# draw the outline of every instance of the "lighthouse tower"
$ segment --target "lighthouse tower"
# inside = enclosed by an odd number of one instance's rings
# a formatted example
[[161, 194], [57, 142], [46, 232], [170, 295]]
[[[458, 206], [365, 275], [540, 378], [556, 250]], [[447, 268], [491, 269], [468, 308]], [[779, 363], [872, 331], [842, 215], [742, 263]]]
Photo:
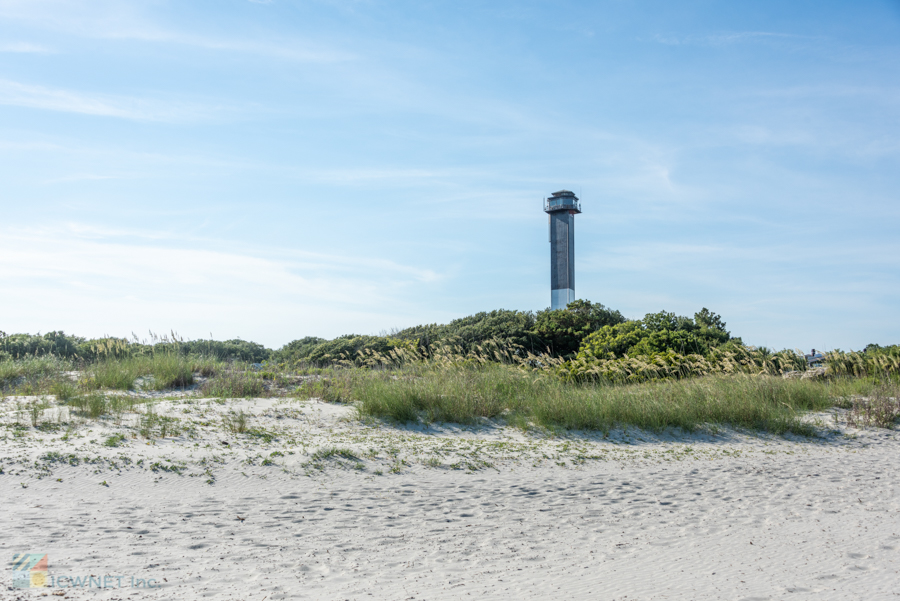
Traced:
[[567, 304], [575, 300], [574, 283], [574, 219], [576, 214], [581, 213], [580, 201], [572, 191], [562, 190], [552, 194], [549, 198], [544, 200], [544, 211], [548, 213], [549, 227], [549, 238], [551, 253], [551, 310], [565, 309]]

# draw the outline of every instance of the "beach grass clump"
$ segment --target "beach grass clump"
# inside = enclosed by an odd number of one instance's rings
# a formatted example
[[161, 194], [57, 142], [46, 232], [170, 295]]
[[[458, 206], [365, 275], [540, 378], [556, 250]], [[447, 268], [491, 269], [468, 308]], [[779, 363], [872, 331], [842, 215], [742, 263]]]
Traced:
[[266, 392], [266, 388], [263, 379], [251, 371], [243, 370], [238, 367], [233, 367], [220, 371], [201, 385], [201, 394], [206, 397], [237, 398], [250, 398], [262, 396]]
[[92, 364], [85, 373], [85, 377], [82, 381], [82, 386], [89, 390], [107, 389], [114, 390], [130, 390], [134, 388], [135, 380], [142, 375], [136, 361], [132, 358], [124, 359], [105, 359]]
[[194, 383], [194, 363], [191, 358], [176, 354], [165, 353], [163, 354], [154, 354], [146, 359], [147, 365], [143, 371], [152, 375], [152, 387], [157, 390], [161, 390], [173, 388], [184, 388]]
[[191, 368], [192, 372], [196, 373], [203, 377], [208, 377], [213, 376], [228, 363], [212, 357], [202, 356], [192, 358], [191, 363]]
[[163, 438], [170, 436], [178, 436], [183, 430], [182, 424], [178, 418], [162, 415], [157, 412], [152, 404], [148, 404], [144, 412], [140, 414], [137, 426], [138, 433], [144, 438], [151, 439], [156, 437]]
[[15, 359], [8, 359], [0, 360], [0, 383], [6, 383], [19, 378], [25, 378], [34, 380], [56, 376], [62, 371], [71, 369], [71, 362], [54, 356], [40, 356]]
[[[175, 388], [183, 388], [194, 383], [194, 367], [195, 361], [188, 357], [172, 353], [157, 353], [157, 354], [120, 358], [108, 358], [89, 365], [83, 384], [87, 389], [132, 390], [138, 378], [146, 378], [142, 383], [142, 387], [160, 390]], [[201, 366], [207, 369], [206, 362], [200, 360]]]
[[108, 414], [110, 410], [109, 404], [109, 400], [104, 394], [97, 392], [81, 395], [71, 398], [67, 404], [80, 415], [86, 418], [97, 419]]
[[822, 383], [765, 376], [731, 375], [626, 385], [616, 385], [565, 381], [540, 372], [530, 372], [499, 364], [465, 365], [444, 365], [420, 372], [410, 377], [386, 372], [348, 371], [343, 377], [362, 415], [404, 421], [473, 423], [480, 418], [502, 418], [512, 423], [571, 429], [608, 431], [614, 428], [631, 426], [654, 431], [672, 428], [693, 431], [706, 424], [720, 424], [779, 433], [812, 434], [812, 428], [800, 419], [802, 412], [825, 409], [834, 405], [830, 390]]
[[318, 449], [310, 455], [309, 461], [302, 463], [303, 467], [320, 470], [324, 470], [326, 465], [325, 461], [334, 461], [339, 465], [362, 471], [365, 470], [365, 465], [353, 451], [345, 447], [328, 446]]
[[631, 386], [587, 386], [572, 395], [559, 390], [534, 402], [534, 420], [541, 425], [578, 429], [608, 430], [615, 426], [632, 426], [654, 431], [672, 428], [693, 431], [706, 424], [722, 424], [734, 427], [768, 431], [777, 434], [791, 433], [809, 435], [813, 433], [812, 427], [800, 419], [802, 412], [824, 409], [833, 405], [827, 391], [815, 383], [791, 381], [776, 377], [735, 375], [653, 383]]
[[33, 401], [28, 404], [28, 412], [32, 427], [37, 428], [40, 426], [45, 410], [49, 408], [49, 404], [43, 400]]
[[317, 398], [330, 403], [344, 403], [351, 402], [352, 393], [353, 371], [342, 370], [337, 372], [334, 370], [330, 370], [331, 375], [338, 373], [338, 377], [333, 377], [319, 378], [305, 381], [297, 390], [298, 393], [309, 398]]
[[193, 363], [189, 357], [173, 353], [155, 353], [151, 355], [135, 358], [136, 366], [136, 371], [143, 375], [149, 376], [149, 381], [144, 386], [157, 390], [162, 390], [174, 388], [184, 388], [194, 383]]
[[105, 394], [98, 391], [88, 393], [75, 396], [68, 399], [65, 404], [77, 414], [84, 418], [96, 419], [113, 417], [119, 423], [124, 413], [134, 411], [137, 406], [145, 402], [144, 400], [118, 394]]
[[0, 360], [0, 390], [9, 391], [19, 395], [28, 395], [48, 393], [51, 386], [64, 378], [63, 372], [73, 369], [71, 361], [53, 356], [39, 356], [14, 359], [6, 359]]
[[340, 458], [355, 461], [359, 461], [359, 458], [349, 449], [342, 447], [329, 446], [318, 449], [311, 455], [310, 460], [315, 461], [325, 460], [335, 458]]
[[78, 389], [71, 381], [65, 380], [58, 380], [51, 383], [49, 387], [49, 393], [55, 396], [58, 402], [65, 402], [76, 396], [78, 393]]
[[238, 412], [232, 412], [222, 417], [223, 426], [225, 430], [233, 434], [242, 434], [248, 432], [250, 427], [249, 420], [249, 415], [242, 410]]
[[900, 386], [892, 383], [885, 383], [873, 390], [868, 397], [854, 398], [847, 416], [848, 425], [856, 427], [868, 427], [893, 428], [900, 417]]

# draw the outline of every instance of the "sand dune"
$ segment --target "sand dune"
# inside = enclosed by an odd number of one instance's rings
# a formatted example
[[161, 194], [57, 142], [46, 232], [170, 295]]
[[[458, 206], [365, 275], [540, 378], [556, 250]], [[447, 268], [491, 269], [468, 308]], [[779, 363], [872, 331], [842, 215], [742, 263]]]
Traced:
[[[5, 437], [1, 447], [4, 510], [0, 528], [5, 553], [46, 552], [52, 576], [121, 576], [124, 588], [63, 589], [68, 599], [458, 599], [462, 598], [733, 599], [889, 599], [900, 595], [900, 505], [897, 463], [900, 439], [894, 431], [835, 428], [821, 440], [795, 440], [730, 432], [656, 436], [640, 432], [552, 437], [497, 426], [402, 429], [357, 422], [345, 406], [261, 400], [240, 403], [277, 436], [268, 440], [226, 435], [217, 427], [149, 444], [133, 438], [117, 449], [100, 445], [103, 435], [127, 426], [84, 424], [81, 439], [60, 441], [62, 431]], [[3, 599], [32, 599], [34, 591], [11, 589], [11, 571], [3, 573]], [[223, 410], [214, 403], [183, 406], [173, 400], [168, 411], [177, 412]], [[331, 441], [346, 452], [315, 455]], [[159, 587], [129, 588], [131, 577]]]

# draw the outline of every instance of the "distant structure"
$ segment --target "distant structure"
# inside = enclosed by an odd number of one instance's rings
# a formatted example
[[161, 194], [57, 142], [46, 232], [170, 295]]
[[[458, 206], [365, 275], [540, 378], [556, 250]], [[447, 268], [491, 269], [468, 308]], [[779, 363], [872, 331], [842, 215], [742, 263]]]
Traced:
[[821, 367], [825, 361], [825, 357], [823, 353], [815, 351], [817, 349], [812, 349], [810, 354], [805, 355], [808, 367], [812, 368], [817, 367]]
[[574, 216], [581, 212], [579, 200], [572, 191], [562, 190], [551, 194], [550, 198], [544, 199], [544, 211], [548, 213], [549, 231], [549, 239], [551, 250], [551, 310], [565, 309], [567, 304], [575, 300], [574, 283]]

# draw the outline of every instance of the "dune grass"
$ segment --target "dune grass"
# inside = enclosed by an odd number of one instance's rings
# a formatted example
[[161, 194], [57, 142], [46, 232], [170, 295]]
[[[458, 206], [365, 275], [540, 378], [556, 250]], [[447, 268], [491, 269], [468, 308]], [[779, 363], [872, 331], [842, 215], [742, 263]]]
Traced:
[[90, 365], [87, 369], [83, 384], [87, 389], [100, 389], [129, 390], [134, 388], [138, 379], [142, 378], [141, 387], [158, 390], [186, 387], [194, 383], [194, 373], [198, 372], [204, 375], [211, 375], [217, 371], [219, 362], [212, 359], [187, 356], [171, 353], [160, 353], [156, 354], [122, 358], [113, 358], [102, 360]]
[[99, 389], [128, 390], [132, 389], [140, 373], [136, 368], [138, 363], [132, 359], [107, 359], [94, 364], [86, 371], [85, 376], [81, 383], [86, 389]]
[[48, 382], [60, 380], [64, 371], [72, 370], [73, 366], [71, 361], [51, 356], [43, 356], [12, 360], [0, 360], [0, 389], [21, 389], [22, 394], [33, 394], [42, 392]]
[[249, 429], [249, 422], [250, 416], [242, 410], [238, 412], [232, 412], [222, 417], [222, 420], [225, 430], [233, 434], [241, 434], [246, 433]]
[[[675, 427], [689, 432], [705, 425], [722, 425], [780, 433], [812, 434], [814, 430], [802, 417], [804, 412], [821, 410], [838, 405], [852, 410], [855, 422], [892, 427], [900, 412], [896, 384], [887, 380], [892, 376], [833, 376], [823, 381], [785, 378], [760, 374], [733, 373], [625, 384], [606, 381], [580, 381], [562, 376], [554, 363], [504, 356], [491, 360], [473, 354], [425, 359], [387, 361], [383, 357], [366, 367], [333, 367], [321, 372], [322, 377], [302, 380], [293, 393], [332, 402], [354, 403], [361, 415], [403, 421], [474, 423], [480, 418], [501, 418], [512, 425], [605, 431], [626, 426], [656, 431]], [[207, 378], [196, 393], [206, 397], [234, 398], [287, 395], [296, 378], [270, 366], [263, 372], [252, 371], [249, 365], [181, 354], [177, 352], [107, 358], [80, 366], [82, 377], [75, 383], [66, 373], [76, 367], [70, 362], [49, 357], [0, 362], [0, 386], [17, 394], [52, 394], [82, 417], [121, 417], [124, 412], [133, 410], [135, 402], [102, 391], [141, 389], [163, 390], [191, 386], [197, 372]], [[148, 430], [160, 425], [150, 412], [144, 419]]]
[[104, 417], [112, 417], [119, 420], [125, 412], [134, 412], [136, 408], [147, 404], [146, 400], [132, 397], [113, 394], [109, 395], [101, 392], [94, 392], [87, 394], [74, 396], [65, 403], [76, 414], [85, 418], [96, 419]]
[[227, 369], [219, 370], [215, 376], [204, 382], [201, 388], [201, 395], [208, 397], [237, 398], [249, 398], [261, 396], [266, 392], [264, 381], [258, 374], [239, 368], [231, 367]]
[[[184, 388], [195, 384], [195, 373], [207, 379], [203, 393], [211, 396], [242, 397], [263, 395], [267, 389], [258, 374], [251, 373], [247, 365], [204, 356], [186, 355], [175, 352], [160, 352], [143, 355], [127, 356], [105, 355], [96, 361], [85, 363], [48, 356], [0, 361], [0, 391], [18, 395], [53, 394], [59, 401], [67, 401], [81, 395], [102, 390], [168, 390]], [[81, 372], [77, 382], [65, 372]]]
[[813, 434], [813, 428], [799, 418], [803, 412], [826, 409], [842, 402], [839, 397], [844, 391], [821, 382], [783, 379], [779, 377], [734, 375], [627, 385], [602, 385], [565, 382], [539, 372], [525, 372], [505, 365], [487, 365], [443, 367], [406, 375], [386, 372], [349, 371], [340, 376], [362, 415], [394, 419], [403, 422], [417, 421], [471, 423], [480, 418], [502, 418], [511, 423], [609, 432], [613, 428], [631, 426], [654, 431], [675, 427], [691, 432], [705, 424], [718, 424], [777, 433]]

